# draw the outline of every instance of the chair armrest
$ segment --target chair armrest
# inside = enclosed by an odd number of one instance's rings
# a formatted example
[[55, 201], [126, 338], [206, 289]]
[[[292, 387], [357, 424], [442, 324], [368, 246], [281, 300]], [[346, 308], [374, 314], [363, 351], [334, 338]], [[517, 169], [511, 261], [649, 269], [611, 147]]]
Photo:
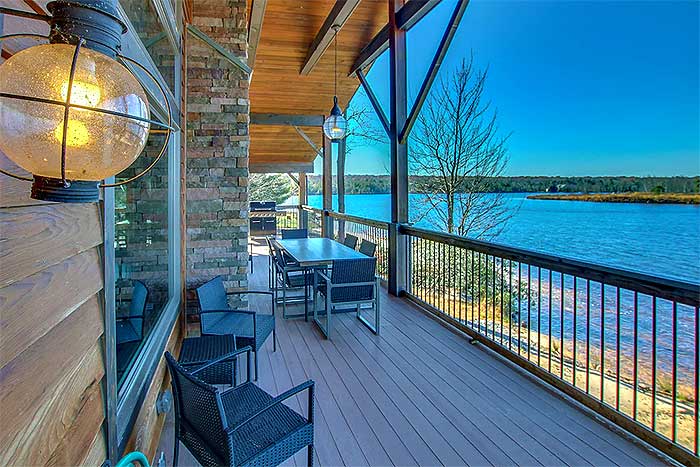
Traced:
[[227, 292], [226, 295], [233, 295], [252, 294], [256, 294], [273, 296], [273, 292], [261, 291], [234, 291], [232, 292]]
[[194, 375], [203, 370], [223, 361], [229, 360], [241, 354], [246, 353], [249, 355], [252, 350], [251, 346], [247, 346], [230, 353], [210, 361], [195, 370], [190, 373]]
[[315, 274], [322, 277], [326, 282], [330, 282], [331, 279], [322, 271], [318, 269], [316, 269], [315, 272]]
[[312, 379], [307, 381], [273, 398], [268, 404], [236, 426], [232, 428], [227, 428], [225, 432], [229, 435], [235, 432], [255, 419], [281, 403], [287, 399], [305, 390], [309, 390], [309, 404], [308, 408], [309, 412], [308, 421], [313, 423], [313, 415], [312, 411], [313, 407], [313, 398], [315, 383]]
[[[270, 297], [272, 305], [271, 312], [271, 313], [274, 317], [275, 311], [274, 299], [274, 295], [272, 292], [262, 291], [235, 291], [231, 292], [227, 292], [226, 295], [236, 295], [251, 294], [266, 295]], [[255, 314], [254, 312], [251, 313]]]
[[221, 310], [203, 310], [205, 311], [200, 310], [197, 314], [201, 314], [220, 313], [237, 313], [244, 314], [255, 315], [255, 312], [251, 310], [231, 309], [223, 309]]

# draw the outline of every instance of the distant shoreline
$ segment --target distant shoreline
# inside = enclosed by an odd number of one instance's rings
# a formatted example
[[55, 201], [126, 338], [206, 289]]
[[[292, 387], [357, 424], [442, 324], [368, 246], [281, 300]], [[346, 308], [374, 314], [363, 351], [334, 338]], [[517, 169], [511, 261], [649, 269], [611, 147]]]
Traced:
[[585, 194], [536, 194], [527, 196], [528, 199], [551, 200], [597, 202], [620, 203], [662, 204], [700, 204], [700, 194], [690, 193], [662, 193], [658, 194], [645, 192], [632, 192], [630, 193]]

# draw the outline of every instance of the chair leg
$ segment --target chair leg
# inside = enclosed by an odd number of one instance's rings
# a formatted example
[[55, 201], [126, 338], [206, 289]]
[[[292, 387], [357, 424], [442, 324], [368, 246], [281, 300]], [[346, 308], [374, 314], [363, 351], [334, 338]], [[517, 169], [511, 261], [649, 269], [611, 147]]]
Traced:
[[254, 366], [255, 376], [254, 380], [257, 381], [258, 379], [258, 352], [256, 349], [254, 357]]
[[308, 454], [307, 461], [308, 467], [313, 467], [314, 450], [314, 446], [313, 443], [308, 446]]
[[176, 434], [174, 441], [174, 446], [173, 463], [173, 467], [177, 467], [178, 466], [179, 458], [179, 440]]
[[273, 352], [276, 352], [276, 346], [277, 348], [276, 342], [277, 344], [276, 333], [276, 329], [273, 329]]

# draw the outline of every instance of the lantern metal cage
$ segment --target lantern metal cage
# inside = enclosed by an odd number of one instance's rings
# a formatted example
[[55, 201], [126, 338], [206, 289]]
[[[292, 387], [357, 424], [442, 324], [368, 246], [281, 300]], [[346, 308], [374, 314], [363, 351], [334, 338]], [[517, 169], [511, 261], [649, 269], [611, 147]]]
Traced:
[[[33, 174], [32, 178], [15, 174], [0, 168], [0, 173], [20, 180], [33, 181], [31, 197], [38, 200], [74, 203], [94, 202], [99, 200], [99, 188], [115, 187], [129, 183], [148, 173], [159, 161], [166, 152], [172, 132], [177, 130], [172, 126], [172, 110], [165, 89], [148, 69], [134, 60], [117, 53], [120, 48], [120, 36], [127, 30], [111, 0], [57, 0], [46, 5], [53, 16], [36, 14], [0, 7], [0, 14], [7, 14], [45, 21], [49, 23], [52, 32], [47, 36], [36, 34], [9, 34], [0, 36], [0, 44], [7, 39], [26, 37], [49, 40], [49, 44], [68, 44], [74, 46], [66, 91], [60, 100], [0, 91], [0, 98], [34, 102], [38, 104], [63, 107], [62, 131], [57, 128], [57, 133], [61, 136], [60, 157], [60, 178], [54, 178]], [[157, 155], [143, 171], [123, 181], [109, 184], [91, 180], [71, 180], [66, 175], [66, 162], [69, 155], [68, 140], [70, 136], [69, 116], [72, 109], [133, 121], [145, 128], [146, 135], [141, 147], [146, 144], [147, 134], [153, 131], [165, 134], [164, 142]], [[88, 102], [72, 102], [71, 97], [79, 56], [83, 48], [93, 50], [118, 62], [125, 68], [143, 89], [143, 84], [129, 66], [137, 67], [155, 84], [162, 98], [166, 112], [166, 123], [150, 118], [150, 113], [146, 107], [146, 117], [95, 106]], [[129, 164], [139, 158], [138, 153]], [[160, 128], [154, 131], [152, 127]]]

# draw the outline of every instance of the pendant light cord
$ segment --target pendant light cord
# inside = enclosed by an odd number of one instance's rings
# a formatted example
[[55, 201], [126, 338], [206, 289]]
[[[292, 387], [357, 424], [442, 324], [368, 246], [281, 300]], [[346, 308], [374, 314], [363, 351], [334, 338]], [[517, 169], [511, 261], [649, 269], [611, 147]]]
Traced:
[[335, 30], [334, 41], [334, 91], [334, 95], [337, 96], [337, 39], [338, 29], [336, 26]]

